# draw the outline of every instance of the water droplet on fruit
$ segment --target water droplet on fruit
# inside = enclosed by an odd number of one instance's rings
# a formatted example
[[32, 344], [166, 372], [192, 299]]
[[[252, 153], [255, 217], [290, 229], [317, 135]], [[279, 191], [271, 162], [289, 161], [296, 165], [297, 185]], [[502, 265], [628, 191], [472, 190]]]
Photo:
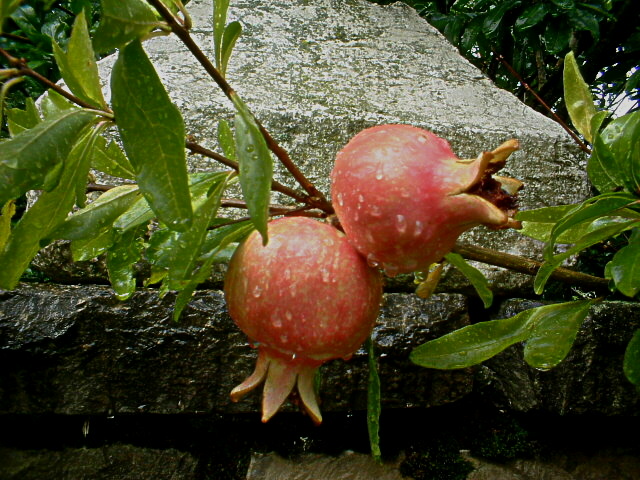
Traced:
[[428, 139], [427, 140], [426, 136], [421, 135], [419, 136], [418, 137], [418, 142], [423, 143], [427, 143]]
[[363, 201], [364, 203], [364, 196], [361, 194], [359, 194], [358, 197], [358, 201], [362, 203]]
[[354, 214], [354, 221], [356, 221], [356, 223], [359, 219], [359, 213], [356, 211]]
[[374, 254], [370, 253], [371, 254], [368, 254], [366, 259], [369, 266], [373, 267], [371, 268], [376, 268], [380, 265], [380, 261], [379, 260]]
[[285, 314], [285, 318], [289, 321], [293, 319], [293, 315], [290, 311], [286, 311]]
[[404, 215], [398, 214], [396, 217], [396, 226], [397, 230], [400, 234], [404, 234], [406, 231], [407, 227], [407, 223], [406, 219]]
[[408, 198], [410, 197], [410, 193], [407, 189], [403, 188], [400, 192], [400, 196], [403, 198]]
[[416, 237], [420, 236], [423, 231], [424, 227], [424, 224], [420, 221], [419, 220], [415, 222], [415, 226], [414, 235]]
[[291, 278], [291, 270], [289, 268], [285, 268], [283, 273], [284, 275], [284, 279], [286, 280], [290, 280]]
[[371, 205], [370, 208], [370, 212], [371, 216], [375, 217], [379, 217], [382, 215], [382, 211], [379, 205]]
[[344, 200], [342, 194], [338, 194], [337, 197], [337, 201], [340, 207], [344, 205]]
[[371, 232], [367, 230], [365, 234], [365, 238], [367, 242], [372, 243], [374, 243], [374, 238]]
[[274, 315], [274, 316], [272, 319], [272, 324], [274, 328], [281, 328], [282, 326], [282, 321], [278, 316]]
[[255, 298], [259, 298], [261, 296], [262, 292], [262, 287], [259, 285], [255, 285], [252, 291], [252, 293]]

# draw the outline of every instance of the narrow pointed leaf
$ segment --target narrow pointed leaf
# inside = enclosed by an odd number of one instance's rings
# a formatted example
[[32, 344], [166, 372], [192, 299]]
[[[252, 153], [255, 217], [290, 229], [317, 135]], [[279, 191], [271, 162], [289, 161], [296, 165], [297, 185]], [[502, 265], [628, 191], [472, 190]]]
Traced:
[[526, 339], [528, 333], [527, 326], [534, 314], [534, 310], [528, 310], [510, 318], [482, 322], [467, 326], [424, 344], [414, 349], [410, 355], [411, 361], [423, 367], [442, 369], [454, 369], [468, 367], [485, 361], [511, 345]]
[[380, 448], [380, 438], [379, 434], [381, 407], [381, 389], [380, 378], [378, 372], [378, 364], [374, 349], [373, 341], [370, 337], [365, 344], [368, 355], [368, 367], [369, 371], [368, 384], [367, 409], [367, 421], [371, 453], [374, 459], [378, 462], [382, 462], [382, 456]]
[[0, 211], [0, 252], [3, 250], [11, 233], [11, 221], [16, 211], [15, 201], [11, 200], [4, 205], [3, 205]]
[[106, 263], [110, 282], [119, 300], [125, 300], [131, 297], [135, 290], [136, 284], [134, 265], [140, 260], [143, 246], [141, 235], [144, 234], [145, 229], [141, 227], [136, 229], [132, 229], [122, 235], [118, 235], [113, 245], [107, 253]]
[[461, 255], [454, 253], [450, 253], [444, 256], [446, 260], [457, 268], [470, 282], [483, 302], [485, 308], [489, 308], [491, 306], [493, 299], [493, 294], [489, 287], [487, 278], [477, 269], [465, 261], [465, 260]]
[[70, 102], [60, 94], [50, 88], [40, 102], [40, 108], [45, 120], [56, 117], [71, 110], [76, 110], [79, 108]]
[[232, 160], [236, 160], [235, 140], [231, 129], [228, 123], [224, 120], [220, 120], [218, 124], [217, 133], [218, 143], [224, 155], [228, 158]]
[[628, 380], [635, 385], [640, 388], [640, 330], [636, 330], [626, 349], [623, 361], [623, 370]]
[[52, 238], [58, 239], [77, 240], [90, 238], [98, 232], [112, 228], [113, 222], [136, 201], [139, 195], [139, 191], [137, 185], [123, 185], [111, 189], [104, 193], [96, 200], [83, 209], [76, 212], [67, 218], [52, 234]]
[[559, 267], [559, 263], [554, 262], [550, 261], [545, 261], [539, 269], [534, 279], [534, 291], [536, 294], [541, 295], [547, 282], [555, 269]]
[[75, 20], [71, 36], [69, 40], [66, 54], [56, 42], [52, 41], [53, 52], [62, 77], [72, 93], [84, 101], [97, 107], [106, 107], [106, 103], [103, 97], [98, 70], [85, 16], [83, 9]]
[[116, 116], [118, 128], [128, 157], [135, 171], [138, 184], [147, 201], [161, 221], [174, 230], [183, 231], [189, 228], [193, 215], [189, 192], [186, 159], [184, 122], [179, 111], [171, 101], [153, 66], [147, 57], [139, 41], [133, 41], [120, 54], [113, 68], [111, 80], [113, 109]]
[[113, 245], [115, 238], [115, 231], [112, 229], [105, 229], [95, 233], [95, 235], [91, 237], [79, 239], [72, 242], [70, 247], [73, 259], [75, 262], [88, 261], [98, 257], [107, 252], [109, 248]]
[[94, 48], [97, 53], [106, 53], [113, 49], [122, 47], [135, 39], [143, 37], [160, 24], [156, 17], [156, 11], [144, 0], [101, 0], [102, 10], [100, 23], [94, 38]]
[[524, 351], [524, 359], [532, 368], [547, 369], [554, 367], [564, 359], [572, 347], [579, 329], [593, 304], [593, 300], [581, 300], [577, 301], [540, 307], [536, 311], [535, 324], [531, 333], [526, 341]]
[[221, 57], [223, 38], [226, 24], [228, 5], [229, 7], [229, 0], [214, 0], [213, 7], [213, 17], [215, 61], [216, 67], [220, 70], [221, 62]]
[[52, 189], [57, 183], [63, 163], [71, 150], [80, 132], [95, 119], [95, 114], [80, 110], [74, 110], [40, 123], [31, 129], [23, 131], [10, 140], [0, 143], [0, 204], [4, 204], [9, 200], [16, 198], [32, 189]]
[[45, 240], [49, 235], [67, 216], [74, 204], [76, 195], [74, 187], [79, 179], [86, 178], [89, 168], [89, 163], [88, 159], [91, 148], [91, 140], [96, 137], [90, 135], [85, 137], [67, 154], [66, 167], [62, 172], [58, 185], [51, 192], [43, 192], [34, 205], [27, 210], [13, 230], [3, 251], [0, 251], [0, 288], [10, 290], [16, 286], [22, 274], [41, 247], [41, 242]]
[[239, 178], [244, 199], [252, 221], [263, 239], [263, 244], [267, 244], [267, 227], [271, 186], [273, 170], [273, 164], [270, 152], [263, 136], [253, 116], [246, 106], [238, 97], [234, 95], [234, 101], [237, 111], [235, 119], [236, 152], [239, 160]]
[[603, 139], [601, 134], [594, 136], [594, 143], [591, 156], [589, 158], [587, 166], [587, 173], [592, 184], [602, 193], [610, 192], [622, 188], [624, 183], [620, 174], [616, 159], [608, 146]]
[[564, 96], [565, 101], [569, 115], [573, 124], [580, 134], [582, 134], [588, 142], [593, 143], [591, 124], [592, 117], [596, 114], [596, 110], [591, 92], [581, 74], [573, 52], [572, 50], [565, 57], [563, 74]]
[[242, 27], [240, 23], [236, 21], [229, 23], [225, 29], [222, 41], [221, 52], [221, 60], [219, 68], [223, 76], [225, 76], [229, 60], [234, 47], [237, 40], [240, 36], [242, 32]]

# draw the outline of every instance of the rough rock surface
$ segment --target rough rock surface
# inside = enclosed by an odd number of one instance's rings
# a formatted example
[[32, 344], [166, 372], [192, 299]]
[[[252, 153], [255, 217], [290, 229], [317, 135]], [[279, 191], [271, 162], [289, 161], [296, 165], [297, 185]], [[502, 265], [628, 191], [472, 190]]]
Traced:
[[[171, 320], [173, 300], [170, 296], [160, 299], [154, 290], [139, 291], [126, 303], [119, 302], [108, 287], [31, 286], [11, 292], [0, 292], [0, 363], [4, 366], [0, 374], [0, 413], [25, 414], [53, 413], [60, 414], [182, 413], [213, 412], [231, 413], [258, 411], [260, 395], [255, 394], [236, 404], [229, 402], [229, 391], [252, 372], [256, 354], [228, 316], [221, 291], [198, 291], [177, 324]], [[439, 295], [427, 301], [399, 294], [388, 294], [374, 335], [380, 359], [384, 403], [385, 407], [430, 406], [451, 402], [468, 394], [472, 386], [472, 374], [468, 371], [432, 371], [410, 364], [408, 357], [412, 347], [467, 324], [468, 318], [465, 298], [459, 295]], [[366, 355], [361, 352], [348, 362], [335, 361], [325, 366], [321, 389], [323, 411], [366, 409], [367, 374]]]
[[[231, 2], [228, 21], [239, 20], [244, 29], [231, 58], [227, 79], [280, 144], [285, 147], [304, 172], [323, 192], [329, 194], [329, 174], [336, 153], [358, 130], [381, 123], [408, 123], [427, 128], [449, 140], [459, 157], [474, 157], [483, 150], [491, 150], [509, 138], [519, 138], [523, 149], [512, 156], [504, 174], [519, 178], [527, 185], [521, 196], [521, 209], [581, 201], [589, 194], [584, 157], [559, 125], [522, 104], [515, 96], [496, 87], [457, 52], [451, 44], [411, 8], [400, 2], [384, 7], [361, 0], [281, 0], [269, 2], [243, 1]], [[232, 107], [198, 63], [186, 51], [176, 37], [154, 38], [144, 44], [176, 105], [182, 110], [189, 133], [205, 146], [216, 149], [217, 120], [233, 118]], [[466, 235], [466, 241], [517, 254], [536, 256], [541, 244], [512, 231], [490, 232], [481, 227]], [[206, 54], [212, 55], [211, 0], [193, 0], [188, 6], [194, 20], [193, 36]], [[494, 287], [508, 291], [530, 289], [529, 277], [494, 268], [485, 269]], [[38, 264], [55, 281], [57, 271], [68, 273], [69, 269], [60, 267], [55, 255], [39, 255]], [[193, 170], [217, 168], [213, 161], [195, 155], [189, 157]], [[101, 74], [107, 83], [115, 57], [101, 60]], [[281, 182], [294, 186], [290, 177], [277, 165], [276, 176]], [[449, 282], [457, 289], [464, 280], [454, 276]], [[287, 201], [275, 195], [273, 201]]]
[[[626, 378], [622, 370], [622, 365], [625, 349], [636, 329], [640, 328], [640, 305], [636, 303], [607, 301], [594, 306], [585, 320], [566, 359], [553, 369], [546, 371], [533, 369], [524, 363], [521, 344], [511, 347], [484, 363], [478, 373], [479, 387], [498, 407], [522, 412], [533, 411], [545, 411], [563, 415], [569, 414], [637, 415], [640, 407], [640, 394]], [[505, 318], [542, 304], [527, 300], [513, 299], [504, 302], [495, 318]]]

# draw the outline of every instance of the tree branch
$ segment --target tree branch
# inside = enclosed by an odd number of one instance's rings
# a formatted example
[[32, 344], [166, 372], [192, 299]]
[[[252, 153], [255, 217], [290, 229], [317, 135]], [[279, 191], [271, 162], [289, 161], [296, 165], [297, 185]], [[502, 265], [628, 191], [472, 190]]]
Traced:
[[[542, 263], [531, 259], [501, 252], [484, 247], [456, 244], [453, 252], [457, 253], [468, 259], [505, 268], [529, 275], [534, 276], [542, 265]], [[560, 267], [552, 273], [551, 278], [562, 282], [580, 286], [590, 290], [601, 291], [608, 290], [608, 280]]]

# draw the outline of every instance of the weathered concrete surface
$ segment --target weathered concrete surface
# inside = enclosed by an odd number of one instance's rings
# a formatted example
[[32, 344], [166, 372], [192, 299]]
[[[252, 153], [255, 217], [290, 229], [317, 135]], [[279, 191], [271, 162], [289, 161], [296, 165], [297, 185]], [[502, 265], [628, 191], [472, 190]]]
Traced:
[[[544, 411], [559, 414], [637, 415], [640, 410], [640, 393], [625, 377], [622, 368], [625, 349], [635, 330], [640, 328], [640, 304], [634, 303], [609, 301], [592, 307], [590, 314], [585, 320], [567, 357], [556, 367], [547, 371], [533, 369], [524, 363], [521, 344], [511, 347], [484, 363], [478, 373], [478, 388], [498, 407], [516, 411]], [[495, 318], [505, 318], [542, 304], [533, 301], [514, 299], [505, 302]]]
[[[228, 20], [239, 20], [245, 28], [232, 57], [226, 78], [312, 181], [329, 194], [329, 175], [336, 152], [358, 131], [368, 126], [386, 123], [408, 123], [427, 128], [448, 139], [459, 156], [474, 157], [481, 151], [492, 149], [513, 136], [521, 140], [522, 150], [513, 155], [505, 172], [522, 180], [526, 186], [521, 196], [522, 209], [580, 201], [589, 194], [584, 157], [559, 125], [522, 104], [514, 95], [497, 88], [458, 53], [452, 45], [412, 9], [401, 2], [384, 7], [361, 0], [280, 0], [269, 2], [246, 0], [231, 3]], [[216, 149], [216, 127], [220, 118], [233, 119], [232, 106], [175, 36], [145, 41], [145, 46], [176, 105], [182, 110], [189, 133], [205, 146]], [[466, 241], [521, 255], [537, 256], [541, 245], [514, 232], [489, 232], [481, 227], [465, 236]], [[193, 37], [206, 53], [212, 56], [211, 0], [194, 0], [188, 4], [194, 20]], [[531, 291], [529, 277], [499, 269], [482, 267], [498, 291]], [[56, 282], [56, 272], [69, 272], [47, 255], [39, 255], [38, 264]], [[190, 155], [191, 167], [196, 170], [218, 168], [212, 160]], [[115, 57], [101, 60], [101, 74], [107, 83]], [[293, 187], [294, 183], [278, 164], [275, 177]], [[464, 279], [446, 277], [452, 289], [460, 289]], [[273, 201], [287, 202], [276, 194]]]
[[[178, 324], [171, 320], [173, 300], [170, 296], [160, 299], [154, 290], [139, 291], [127, 302], [121, 303], [107, 287], [30, 286], [13, 292], [0, 292], [0, 413], [27, 414], [49, 413], [66, 414], [179, 413], [215, 412], [230, 413], [258, 411], [260, 395], [256, 393], [236, 404], [229, 402], [229, 391], [253, 371], [255, 354], [228, 315], [221, 292], [208, 290], [197, 292]], [[388, 294], [374, 334], [379, 354], [384, 407], [431, 406], [455, 401], [472, 391], [472, 374], [468, 371], [443, 372], [424, 369], [410, 363], [408, 356], [413, 347], [466, 324], [468, 320], [465, 298], [459, 295], [439, 295], [428, 301], [399, 294]], [[366, 409], [367, 373], [366, 355], [362, 352], [348, 362], [333, 361], [323, 370], [321, 392], [323, 411]]]

